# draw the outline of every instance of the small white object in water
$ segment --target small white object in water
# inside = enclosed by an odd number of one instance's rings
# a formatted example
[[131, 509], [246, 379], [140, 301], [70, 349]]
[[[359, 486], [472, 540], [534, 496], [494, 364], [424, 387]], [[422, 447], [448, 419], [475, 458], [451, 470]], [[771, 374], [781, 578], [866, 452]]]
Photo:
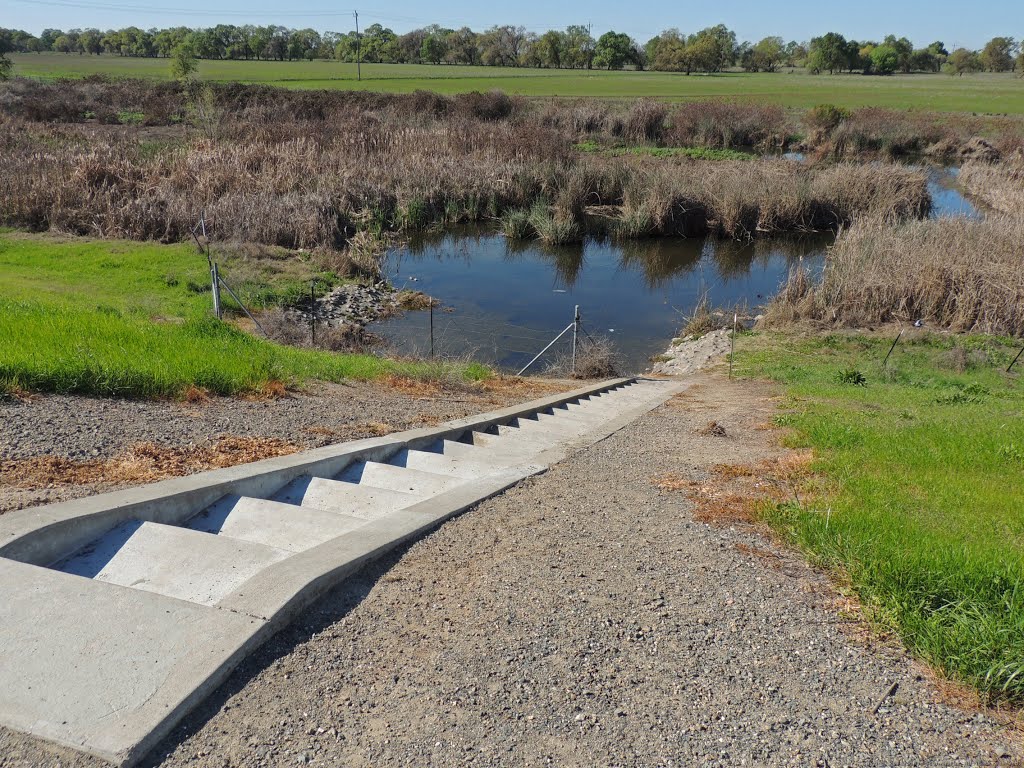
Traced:
[[613, 328], [609, 328], [608, 331], [611, 332], [615, 332], [615, 329]]
[[566, 290], [562, 289], [553, 289], [553, 292], [558, 293], [566, 293]]

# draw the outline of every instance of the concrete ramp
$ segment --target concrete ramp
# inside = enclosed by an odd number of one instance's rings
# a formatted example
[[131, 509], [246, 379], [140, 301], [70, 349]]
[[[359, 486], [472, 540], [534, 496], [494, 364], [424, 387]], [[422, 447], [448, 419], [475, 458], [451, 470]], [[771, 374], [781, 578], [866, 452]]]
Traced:
[[90, 498], [11, 513], [0, 518], [0, 724], [129, 766], [142, 757], [249, 653], [318, 596], [377, 556], [628, 424], [682, 388], [676, 381], [625, 379], [427, 429], [353, 442]]

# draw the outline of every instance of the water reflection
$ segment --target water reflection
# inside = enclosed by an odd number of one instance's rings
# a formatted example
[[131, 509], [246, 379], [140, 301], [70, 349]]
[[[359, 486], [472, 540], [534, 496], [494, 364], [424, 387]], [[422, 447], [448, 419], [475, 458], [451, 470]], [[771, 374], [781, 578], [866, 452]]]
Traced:
[[[473, 357], [508, 368], [519, 368], [571, 321], [575, 304], [580, 306], [586, 330], [615, 339], [629, 371], [647, 368], [651, 356], [659, 354], [703, 295], [715, 306], [761, 306], [799, 262], [818, 270], [831, 236], [739, 243], [716, 240], [668, 238], [626, 241], [592, 240], [570, 247], [549, 248], [531, 241], [513, 243], [500, 236], [480, 229], [423, 237], [389, 254], [385, 267], [394, 285], [422, 290], [441, 300], [445, 310], [435, 313], [435, 352]], [[397, 352], [422, 354], [429, 350], [429, 315], [420, 311], [374, 325], [372, 330], [391, 339]]]

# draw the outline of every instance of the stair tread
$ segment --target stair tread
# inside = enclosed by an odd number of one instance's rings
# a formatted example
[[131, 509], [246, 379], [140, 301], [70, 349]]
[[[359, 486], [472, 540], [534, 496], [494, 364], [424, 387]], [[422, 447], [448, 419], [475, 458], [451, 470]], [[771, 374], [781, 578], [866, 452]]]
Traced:
[[345, 470], [337, 479], [358, 485], [386, 489], [425, 497], [443, 492], [466, 481], [464, 479], [377, 462], [358, 462]]
[[194, 530], [266, 545], [293, 552], [303, 551], [366, 524], [366, 520], [348, 515], [266, 499], [230, 495], [224, 497], [188, 521], [185, 527]]
[[421, 495], [326, 478], [307, 476], [297, 478], [272, 496], [273, 500], [369, 520], [376, 519], [386, 514], [415, 504], [422, 499]]
[[122, 524], [56, 565], [55, 570], [205, 605], [214, 605], [262, 569], [289, 556], [291, 552], [261, 544], [208, 534], [180, 527], [136, 520]]
[[437, 451], [403, 449], [388, 462], [392, 464], [414, 470], [431, 472], [439, 475], [473, 479], [487, 476], [509, 465], [497, 452], [491, 452], [472, 458], [441, 453], [441, 449]]

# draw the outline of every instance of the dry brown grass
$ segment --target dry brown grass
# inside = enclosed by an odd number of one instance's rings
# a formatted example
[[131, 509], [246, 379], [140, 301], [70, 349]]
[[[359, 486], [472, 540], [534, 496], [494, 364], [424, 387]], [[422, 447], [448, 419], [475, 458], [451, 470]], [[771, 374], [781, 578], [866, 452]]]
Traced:
[[[492, 219], [546, 200], [563, 233], [581, 230], [585, 205], [622, 206], [621, 236], [710, 233], [736, 238], [835, 227], [868, 213], [900, 219], [928, 209], [923, 179], [898, 167], [814, 169], [783, 161], [713, 162], [679, 158], [605, 157], [579, 154], [571, 147], [582, 131], [596, 131], [610, 140], [647, 144], [661, 141], [665, 106], [643, 100], [615, 112], [605, 105], [529, 107], [497, 94], [459, 96], [301, 93], [246, 86], [212, 86], [220, 119], [215, 133], [168, 125], [149, 135], [134, 127], [75, 122], [89, 106], [146, 111], [167, 124], [188, 114], [189, 95], [176, 86], [92, 82], [40, 86], [22, 83], [0, 92], [0, 223], [32, 229], [135, 239], [183, 241], [203, 210], [215, 239], [349, 254], [340, 272], [376, 273], [387, 232]], [[735, 125], [729, 142], [778, 143], [778, 127], [769, 110], [718, 106]], [[700, 140], [719, 145], [724, 139], [708, 137]]]
[[1002, 213], [1024, 217], [1024, 158], [1003, 164], [981, 163], [968, 163], [963, 166], [958, 180], [968, 193], [989, 207]]
[[814, 456], [809, 452], [793, 452], [752, 464], [718, 464], [713, 466], [706, 480], [691, 480], [677, 473], [667, 473], [651, 478], [651, 483], [665, 492], [684, 492], [694, 505], [694, 517], [697, 521], [725, 525], [737, 523], [752, 524], [758, 521], [758, 507], [767, 500], [779, 501], [794, 498], [800, 489], [812, 480], [811, 464]]
[[114, 458], [104, 460], [74, 461], [66, 458], [45, 456], [19, 460], [0, 460], [0, 483], [26, 489], [46, 488], [61, 485], [147, 483], [206, 470], [228, 467], [297, 452], [301, 448], [290, 442], [275, 438], [222, 435], [211, 445], [195, 447], [171, 448], [149, 443], [139, 443]]
[[1024, 273], [1021, 269], [1021, 244], [1024, 240], [1024, 218], [994, 216], [982, 221], [947, 219], [913, 222], [894, 227], [875, 221], [861, 221], [842, 233], [830, 251], [823, 283], [811, 284], [804, 275], [794, 273], [785, 289], [772, 301], [765, 315], [769, 326], [804, 320], [861, 327], [893, 321], [924, 320], [955, 331], [1024, 335]]

